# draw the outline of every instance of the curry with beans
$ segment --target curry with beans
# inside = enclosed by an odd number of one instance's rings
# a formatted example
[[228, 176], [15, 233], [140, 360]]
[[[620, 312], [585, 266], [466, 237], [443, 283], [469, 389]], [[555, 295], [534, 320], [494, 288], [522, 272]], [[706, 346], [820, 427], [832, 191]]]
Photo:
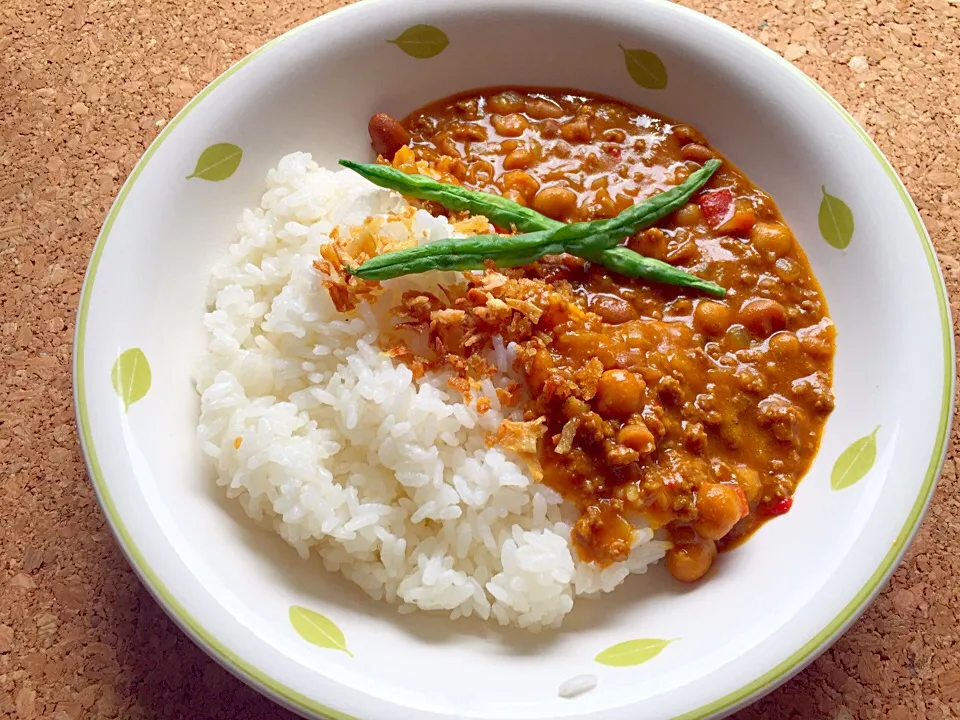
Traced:
[[[431, 328], [436, 345], [447, 356], [472, 354], [468, 332], [496, 334], [517, 347], [517, 368], [527, 383], [523, 422], [534, 432], [537, 473], [582, 512], [572, 534], [582, 558], [604, 564], [624, 559], [630, 552], [634, 521], [639, 518], [670, 535], [667, 569], [680, 581], [696, 581], [708, 571], [718, 551], [735, 545], [769, 518], [789, 511], [794, 491], [813, 460], [826, 418], [833, 407], [832, 372], [835, 333], [821, 290], [802, 251], [771, 198], [717, 152], [696, 129], [614, 100], [570, 91], [497, 89], [468, 93], [434, 103], [398, 121], [380, 113], [370, 121], [371, 138], [381, 160], [412, 174], [428, 169], [439, 180], [501, 195], [563, 223], [608, 218], [653, 194], [674, 187], [710, 158], [724, 161], [703, 191], [665, 220], [626, 239], [627, 248], [692, 272], [727, 288], [723, 299], [709, 299], [697, 292], [630, 279], [571, 255], [555, 256], [447, 291], [448, 298], [407, 303], [405, 321]], [[491, 301], [523, 310], [523, 318], [495, 319]], [[439, 330], [437, 317], [456, 319]], [[513, 428], [500, 429], [508, 439]]]

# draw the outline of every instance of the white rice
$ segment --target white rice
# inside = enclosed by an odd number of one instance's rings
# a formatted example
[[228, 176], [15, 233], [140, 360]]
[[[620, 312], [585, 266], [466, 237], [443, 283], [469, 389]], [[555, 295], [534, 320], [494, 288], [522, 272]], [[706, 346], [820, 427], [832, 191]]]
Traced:
[[[578, 596], [612, 591], [629, 573], [640, 573], [663, 556], [667, 545], [646, 528], [638, 529], [631, 558], [603, 569], [577, 561], [570, 542], [570, 511], [555, 492], [532, 481], [521, 461], [484, 442], [504, 418], [492, 384], [487, 386], [492, 408], [482, 415], [435, 374], [415, 381], [409, 368], [378, 351], [377, 339], [383, 320], [367, 305], [346, 316], [335, 310], [312, 263], [336, 226], [344, 232], [373, 215], [387, 216], [406, 207], [400, 195], [379, 189], [349, 171], [332, 172], [318, 167], [307, 153], [293, 153], [270, 172], [259, 208], [244, 210], [235, 242], [212, 273], [205, 324], [209, 338], [208, 351], [199, 366], [197, 385], [202, 397], [198, 434], [201, 447], [216, 465], [219, 483], [255, 519], [276, 532], [306, 557], [317, 552], [328, 570], [340, 572], [374, 598], [397, 604], [400, 613], [435, 609], [455, 618], [473, 615], [535, 630], [559, 626]], [[432, 289], [455, 276], [432, 273], [387, 282], [388, 294], [377, 307], [395, 304], [400, 292], [414, 287]], [[412, 232], [421, 244], [454, 235], [448, 221], [417, 211]], [[509, 350], [500, 344], [493, 355], [501, 367], [509, 365]], [[391, 222], [385, 231], [401, 237], [411, 232], [402, 222]]]
[[563, 682], [558, 689], [559, 696], [567, 699], [571, 699], [596, 688], [598, 681], [597, 676], [592, 674], [583, 674], [571, 678]]

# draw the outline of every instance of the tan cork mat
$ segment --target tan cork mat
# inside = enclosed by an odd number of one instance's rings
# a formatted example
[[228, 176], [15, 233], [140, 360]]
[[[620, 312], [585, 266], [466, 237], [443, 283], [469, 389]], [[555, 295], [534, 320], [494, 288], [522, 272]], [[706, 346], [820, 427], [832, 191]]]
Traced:
[[[99, 718], [286, 720], [293, 718], [216, 666], [168, 619], [143, 588], [115, 544], [88, 483], [76, 433], [71, 398], [71, 348], [80, 283], [100, 225], [121, 184], [151, 140], [185, 102], [233, 62], [280, 33], [342, 3], [311, 0], [0, 0], [0, 461], [0, 718], [71, 720]], [[960, 310], [960, 0], [687, 0], [687, 4], [743, 31], [782, 54], [825, 86], [868, 130], [903, 177], [933, 237], [949, 287], [954, 318]], [[809, 718], [898, 720], [960, 718], [960, 484], [957, 477], [959, 435], [954, 431], [944, 472], [923, 529], [887, 589], [838, 643], [796, 678], [737, 716], [738, 720]]]

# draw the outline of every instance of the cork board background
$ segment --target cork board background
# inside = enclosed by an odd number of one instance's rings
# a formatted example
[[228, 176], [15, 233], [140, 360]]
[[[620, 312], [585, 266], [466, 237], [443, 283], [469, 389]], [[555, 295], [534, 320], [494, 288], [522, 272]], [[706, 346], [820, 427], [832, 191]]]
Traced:
[[[73, 420], [70, 368], [74, 317], [85, 267], [101, 222], [121, 184], [149, 143], [183, 104], [225, 68], [272, 37], [341, 3], [324, 0], [85, 0], [0, 0], [0, 469], [0, 718], [71, 720], [99, 718], [289, 720], [293, 718], [216, 666], [173, 625], [141, 586], [112, 539], [87, 480]], [[933, 237], [949, 288], [954, 318], [960, 315], [960, 0], [684, 0], [687, 4], [738, 28], [786, 56], [828, 89], [868, 130], [904, 178]], [[918, 539], [881, 597], [835, 646], [794, 680], [736, 716], [738, 720], [820, 718], [827, 720], [960, 718], [960, 485], [956, 476], [960, 438], [955, 428], [943, 477]]]

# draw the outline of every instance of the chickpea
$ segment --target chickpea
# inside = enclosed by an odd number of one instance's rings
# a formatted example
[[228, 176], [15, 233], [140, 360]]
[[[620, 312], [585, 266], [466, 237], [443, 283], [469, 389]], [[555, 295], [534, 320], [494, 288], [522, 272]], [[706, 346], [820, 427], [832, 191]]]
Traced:
[[525, 104], [525, 110], [527, 115], [532, 118], [540, 120], [545, 119], [554, 119], [564, 116], [564, 111], [558, 104], [551, 100], [544, 98], [528, 98]]
[[778, 301], [761, 298], [750, 300], [742, 306], [739, 313], [739, 320], [745, 327], [756, 335], [762, 337], [767, 337], [786, 328], [786, 312], [784, 308]]
[[794, 333], [784, 331], [774, 334], [768, 341], [768, 345], [771, 351], [780, 359], [787, 359], [795, 357], [799, 353], [800, 345], [798, 338]]
[[778, 257], [785, 255], [791, 250], [794, 241], [790, 228], [780, 223], [757, 222], [750, 231], [750, 240], [759, 251], [771, 253]]
[[699, 224], [702, 220], [702, 212], [700, 206], [696, 203], [690, 202], [678, 210], [674, 213], [674, 220], [677, 225], [687, 227]]
[[577, 195], [570, 189], [559, 187], [548, 187], [539, 191], [533, 200], [532, 206], [536, 211], [553, 219], [563, 221], [567, 220], [577, 207]]
[[627, 247], [642, 255], [661, 260], [666, 256], [668, 241], [664, 232], [658, 228], [649, 228], [628, 239], [627, 243]]
[[721, 303], [707, 300], [702, 300], [697, 303], [693, 316], [693, 325], [696, 330], [707, 335], [716, 336], [722, 335], [731, 324], [733, 314], [730, 308]]
[[626, 370], [612, 369], [604, 372], [599, 379], [595, 399], [597, 410], [602, 413], [616, 416], [625, 417], [642, 409], [644, 405], [644, 392], [646, 385], [640, 375]]
[[600, 294], [594, 294], [590, 296], [588, 306], [589, 310], [597, 314], [606, 322], [612, 325], [618, 325], [630, 321], [638, 319], [638, 314], [632, 305], [625, 300], [614, 295]]
[[711, 159], [716, 157], [716, 154], [706, 146], [696, 143], [691, 143], [684, 146], [681, 151], [681, 155], [684, 159], [696, 162], [702, 164]]
[[500, 142], [499, 146], [500, 148], [500, 152], [506, 155], [521, 147], [522, 141], [514, 139], [509, 139]]
[[655, 449], [655, 438], [645, 424], [641, 422], [624, 425], [618, 432], [617, 437], [617, 442], [622, 445], [634, 450], [641, 455], [646, 455], [652, 453]]
[[626, 134], [622, 129], [616, 128], [605, 130], [602, 136], [604, 140], [616, 143], [623, 143], [626, 139]]
[[513, 170], [504, 174], [501, 179], [501, 185], [506, 190], [518, 190], [525, 198], [525, 204], [529, 204], [530, 200], [536, 195], [539, 188], [539, 182], [526, 172], [517, 170]]
[[696, 503], [698, 518], [693, 526], [699, 536], [712, 540], [718, 540], [725, 536], [749, 510], [744, 491], [737, 485], [728, 485], [713, 483], [703, 483], [698, 489]]
[[717, 555], [716, 544], [711, 540], [701, 540], [697, 542], [678, 544], [667, 551], [665, 561], [666, 566], [671, 575], [680, 582], [692, 583], [702, 578], [710, 569]]
[[553, 372], [555, 365], [553, 358], [547, 350], [539, 349], [526, 366], [527, 376], [531, 386], [536, 392], [541, 392]]
[[744, 493], [746, 499], [749, 504], [757, 503], [763, 491], [763, 488], [758, 471], [744, 466], [738, 466], [734, 470], [737, 482]]
[[494, 113], [505, 115], [522, 112], [524, 109], [526, 98], [519, 93], [511, 90], [499, 93], [489, 98], [487, 105]]
[[521, 115], [515, 113], [507, 115], [494, 115], [490, 121], [499, 134], [505, 137], [519, 137], [526, 131], [529, 126], [527, 119]]
[[504, 169], [511, 170], [527, 169], [533, 162], [533, 154], [528, 150], [524, 148], [517, 148], [507, 155], [503, 162]]

